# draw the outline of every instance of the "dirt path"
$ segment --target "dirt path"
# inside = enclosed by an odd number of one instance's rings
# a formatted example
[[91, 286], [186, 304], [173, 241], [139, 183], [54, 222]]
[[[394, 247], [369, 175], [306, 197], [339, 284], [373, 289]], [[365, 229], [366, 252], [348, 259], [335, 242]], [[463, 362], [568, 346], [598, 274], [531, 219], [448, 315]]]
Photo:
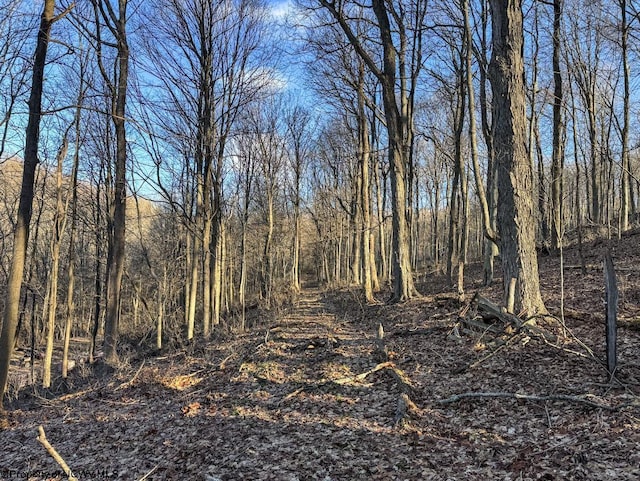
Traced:
[[413, 450], [392, 426], [396, 398], [391, 377], [376, 372], [362, 382], [350, 378], [375, 366], [372, 336], [347, 322], [318, 290], [305, 291], [294, 310], [270, 329], [246, 335], [228, 345], [207, 347], [200, 355], [160, 358], [147, 362], [134, 379], [126, 377], [90, 387], [85, 393], [44, 401], [35, 412], [13, 412], [14, 428], [3, 433], [5, 451], [0, 456], [0, 469], [35, 474], [31, 479], [48, 479], [37, 475], [37, 470], [54, 471], [57, 467], [35, 440], [37, 425], [42, 422], [49, 438], [81, 479], [139, 479], [151, 472], [147, 479], [274, 480], [400, 479], [402, 470], [415, 470]]

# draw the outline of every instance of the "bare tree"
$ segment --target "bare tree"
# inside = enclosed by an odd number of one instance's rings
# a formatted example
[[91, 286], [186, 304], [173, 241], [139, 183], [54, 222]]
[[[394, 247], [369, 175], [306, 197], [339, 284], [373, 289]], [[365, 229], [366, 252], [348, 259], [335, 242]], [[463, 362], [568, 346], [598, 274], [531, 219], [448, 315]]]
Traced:
[[532, 221], [535, 212], [532, 195], [533, 187], [532, 169], [527, 153], [523, 49], [523, 17], [519, 0], [491, 0], [493, 49], [490, 67], [490, 75], [493, 92], [492, 108], [493, 134], [498, 175], [499, 198], [498, 203], [498, 220], [506, 300], [511, 279], [516, 279], [516, 288], [514, 293], [515, 309], [532, 314], [546, 311], [540, 292], [537, 259], [535, 244], [535, 225]]
[[286, 124], [288, 141], [291, 151], [289, 157], [293, 173], [292, 187], [294, 227], [293, 240], [293, 256], [291, 272], [291, 282], [293, 290], [297, 292], [301, 289], [300, 278], [301, 252], [301, 217], [302, 183], [312, 143], [313, 120], [309, 111], [299, 106], [294, 106], [291, 111], [287, 113]]
[[552, 227], [551, 244], [552, 249], [556, 250], [560, 248], [562, 233], [563, 212], [562, 203], [564, 162], [564, 147], [566, 132], [563, 112], [564, 106], [564, 89], [560, 62], [561, 52], [561, 25], [563, 4], [562, 0], [553, 0], [553, 7], [553, 72], [554, 86], [553, 109], [553, 145], [551, 175]]
[[3, 316], [2, 330], [0, 334], [0, 410], [2, 409], [18, 320], [20, 294], [26, 260], [26, 254], [34, 193], [34, 184], [36, 168], [38, 163], [38, 149], [40, 133], [41, 103], [44, 81], [44, 73], [51, 28], [55, 20], [55, 0], [45, 0], [38, 31], [34, 58], [31, 91], [29, 102], [29, 117], [26, 131], [25, 154], [20, 199], [14, 231], [14, 238], [13, 255]]
[[[268, 87], [271, 77], [261, 46], [265, 26], [263, 9], [257, 0], [226, 0], [217, 5], [204, 0], [165, 0], [159, 13], [154, 8], [148, 17], [149, 23], [148, 37], [143, 46], [150, 52], [145, 62], [147, 71], [158, 81], [153, 89], [160, 101], [153, 103], [152, 121], [155, 135], [183, 154], [187, 183], [195, 182], [196, 195], [187, 193], [182, 208], [190, 233], [188, 256], [189, 281], [187, 285], [186, 308], [187, 338], [194, 337], [194, 322], [199, 291], [203, 310], [203, 334], [208, 335], [212, 326], [219, 323], [223, 300], [222, 277], [223, 254], [222, 241], [224, 200], [223, 187], [227, 149], [239, 114]], [[172, 166], [161, 156], [157, 156], [159, 169], [169, 170]], [[163, 187], [165, 197], [170, 198], [173, 193]], [[194, 196], [195, 216], [190, 212]]]
[[[118, 360], [117, 346], [119, 331], [122, 281], [124, 269], [126, 226], [126, 181], [127, 159], [126, 118], [126, 106], [129, 66], [129, 46], [127, 36], [127, 12], [128, 0], [92, 0], [95, 22], [95, 44], [99, 69], [109, 93], [111, 104], [109, 112], [114, 127], [116, 140], [116, 154], [114, 164], [114, 181], [109, 238], [109, 247], [107, 267], [107, 296], [104, 347], [105, 361], [115, 364]], [[108, 68], [104, 63], [107, 59], [104, 50], [109, 47], [115, 47], [116, 53], [113, 66]], [[103, 34], [106, 29], [113, 40], [109, 42]]]
[[[391, 180], [393, 227], [393, 300], [398, 301], [408, 299], [416, 294], [411, 265], [410, 232], [407, 216], [407, 184], [408, 170], [411, 158], [413, 112], [411, 95], [416, 81], [419, 67], [409, 70], [413, 65], [422, 66], [422, 61], [416, 57], [411, 64], [407, 55], [419, 53], [419, 42], [413, 44], [414, 51], [408, 52], [408, 31], [403, 14], [404, 10], [382, 0], [373, 0], [371, 8], [378, 30], [377, 41], [381, 48], [379, 52], [372, 52], [356, 34], [352, 24], [354, 20], [349, 14], [350, 5], [346, 2], [319, 0], [320, 4], [327, 10], [343, 31], [352, 46], [378, 80], [381, 86], [388, 139], [388, 151]], [[417, 35], [422, 31], [420, 27], [415, 33]], [[397, 84], [400, 80], [400, 88], [398, 93]]]

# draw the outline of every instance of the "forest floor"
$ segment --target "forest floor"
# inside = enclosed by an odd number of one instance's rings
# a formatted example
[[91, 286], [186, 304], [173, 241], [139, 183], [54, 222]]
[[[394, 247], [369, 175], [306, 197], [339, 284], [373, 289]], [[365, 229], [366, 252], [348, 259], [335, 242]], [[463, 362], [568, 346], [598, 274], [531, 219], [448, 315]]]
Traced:
[[[288, 314], [272, 324], [223, 341], [197, 344], [186, 350], [132, 362], [129, 367], [111, 372], [103, 366], [75, 368], [71, 389], [46, 396], [23, 393], [10, 403], [0, 436], [0, 479], [67, 479], [37, 440], [38, 426], [43, 425], [48, 439], [81, 480], [537, 480], [640, 480], [640, 235], [634, 234], [612, 244], [620, 291], [618, 343], [619, 367], [613, 382], [600, 360], [605, 357], [602, 258], [603, 243], [588, 243], [587, 275], [580, 273], [576, 249], [568, 249], [565, 258], [565, 329], [551, 322], [540, 323], [541, 331], [475, 328], [460, 321], [463, 308], [442, 276], [433, 274], [419, 286], [424, 297], [397, 305], [364, 305], [357, 290], [324, 291], [306, 288]], [[550, 311], [559, 316], [560, 296], [559, 257], [540, 258], [543, 295]], [[468, 298], [479, 288], [480, 266], [469, 267]], [[492, 289], [481, 290], [484, 296], [500, 301], [500, 278]], [[384, 325], [384, 341], [378, 341], [379, 324]], [[473, 392], [472, 397], [453, 397]]]

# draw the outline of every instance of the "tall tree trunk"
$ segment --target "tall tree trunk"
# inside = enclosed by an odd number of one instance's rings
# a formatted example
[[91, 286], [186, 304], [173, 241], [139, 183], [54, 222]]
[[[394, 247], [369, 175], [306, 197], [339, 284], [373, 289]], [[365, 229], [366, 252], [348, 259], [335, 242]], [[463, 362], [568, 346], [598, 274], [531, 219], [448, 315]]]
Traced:
[[121, 290], [124, 267], [126, 224], [126, 190], [127, 146], [125, 122], [126, 116], [126, 103], [129, 61], [129, 48], [126, 34], [127, 8], [127, 0], [118, 0], [117, 18], [113, 7], [108, 4], [109, 17], [108, 21], [114, 25], [118, 58], [117, 59], [117, 80], [114, 86], [115, 103], [111, 116], [114, 125], [116, 137], [116, 151], [114, 189], [114, 207], [112, 241], [110, 247], [112, 251], [110, 257], [111, 261], [108, 265], [106, 317], [105, 322], [104, 354], [106, 362], [113, 364], [118, 362], [117, 344], [118, 340], [120, 317]]
[[77, 208], [78, 204], [77, 185], [80, 154], [79, 150], [81, 145], [81, 108], [84, 96], [84, 65], [81, 65], [80, 79], [81, 79], [77, 108], [74, 121], [75, 125], [75, 148], [71, 178], [70, 192], [71, 200], [71, 225], [69, 238], [67, 286], [64, 339], [62, 359], [62, 377], [66, 379], [68, 372], [68, 365], [69, 349], [74, 317], [74, 300], [75, 278], [76, 248], [77, 218]]
[[185, 324], [187, 336], [187, 340], [191, 340], [194, 335], [195, 317], [196, 309], [198, 278], [198, 261], [199, 257], [198, 253], [199, 237], [196, 231], [198, 223], [197, 220], [191, 223], [191, 228], [186, 229], [186, 263], [185, 304]]
[[486, 195], [491, 229], [494, 234], [494, 241], [487, 240], [484, 247], [483, 284], [487, 286], [491, 285], [494, 277], [494, 260], [499, 252], [497, 238], [497, 199], [498, 195], [497, 186], [497, 175], [495, 162], [492, 121], [489, 117], [490, 102], [487, 97], [487, 75], [489, 62], [487, 56], [489, 49], [487, 37], [489, 18], [487, 0], [482, 0], [481, 5], [481, 42], [478, 61], [480, 65], [480, 87], [479, 94], [482, 131], [487, 151], [487, 170]]
[[67, 133], [65, 133], [62, 143], [57, 155], [56, 178], [56, 207], [54, 215], [52, 236], [50, 241], [51, 265], [48, 282], [48, 304], [46, 305], [47, 337], [45, 356], [43, 360], [43, 377], [42, 384], [45, 389], [50, 387], [51, 383], [51, 369], [55, 332], [55, 323], [57, 311], [58, 289], [61, 244], [66, 224], [66, 211], [63, 200], [62, 191], [63, 178], [62, 173], [63, 162], [67, 154], [68, 148], [68, 144]]
[[432, 234], [433, 256], [434, 268], [439, 272], [441, 271], [440, 260], [440, 252], [439, 229], [439, 212], [440, 204], [441, 186], [440, 182], [437, 182], [435, 188], [435, 194], [433, 206], [432, 219]]
[[211, 296], [213, 305], [212, 322], [213, 326], [218, 326], [220, 321], [223, 310], [223, 292], [225, 281], [224, 275], [226, 250], [225, 243], [225, 228], [222, 217], [221, 210], [221, 197], [218, 192], [219, 190], [216, 186], [214, 196], [216, 204], [214, 210], [214, 227], [213, 231], [214, 235], [212, 248], [214, 255], [212, 269], [212, 275]]
[[361, 171], [361, 158], [359, 157], [356, 162], [355, 172], [353, 177], [352, 200], [350, 207], [349, 220], [350, 230], [352, 235], [350, 247], [350, 256], [351, 262], [349, 267], [350, 277], [350, 283], [354, 285], [361, 285], [361, 274], [362, 266], [361, 249], [363, 234], [361, 204], [361, 190], [362, 186]]
[[[372, 167], [373, 173], [373, 179], [376, 195], [376, 208], [378, 233], [377, 237], [378, 243], [378, 256], [380, 268], [379, 275], [378, 277], [384, 282], [388, 280], [387, 273], [388, 268], [387, 263], [386, 238], [385, 219], [384, 213], [383, 190], [385, 186], [381, 179], [380, 169], [381, 167], [377, 152], [373, 156], [374, 162]], [[372, 141], [373, 145], [376, 145], [375, 141]]]
[[[400, 105], [398, 101], [397, 83], [407, 80], [398, 78], [397, 65], [397, 58], [404, 53], [402, 45], [398, 48], [394, 43], [395, 29], [392, 29], [386, 2], [382, 0], [372, 0], [372, 7], [377, 23], [382, 51], [382, 67], [376, 61], [364, 47], [359, 38], [351, 28], [343, 11], [338, 11], [336, 2], [325, 0], [319, 0], [320, 4], [327, 9], [338, 23], [357, 53], [380, 82], [388, 137], [388, 153], [390, 172], [392, 204], [392, 267], [393, 289], [392, 301], [402, 301], [417, 295], [414, 283], [411, 265], [410, 230], [407, 220], [407, 174], [410, 160], [411, 136], [411, 120], [407, 117], [412, 114], [408, 109], [407, 89], [400, 88], [399, 97]], [[404, 32], [401, 18], [397, 18], [397, 12], [391, 11], [401, 31], [400, 36], [401, 44]], [[399, 62], [403, 63], [405, 59], [401, 58]]]
[[0, 411], [3, 407], [3, 400], [8, 378], [10, 362], [13, 350], [19, 311], [19, 303], [26, 259], [26, 254], [32, 210], [32, 206], [36, 168], [38, 163], [38, 150], [40, 129], [41, 105], [46, 59], [50, 33], [54, 18], [55, 0], [45, 0], [38, 32], [33, 65], [32, 85], [29, 101], [29, 115], [26, 131], [24, 163], [20, 197], [14, 232], [13, 254], [7, 288], [7, 294], [4, 310], [2, 328], [0, 335]]
[[[272, 246], [275, 220], [273, 194], [270, 190], [267, 194], [266, 216], [265, 221], [267, 228], [264, 239], [263, 252], [263, 260], [261, 286], [262, 296], [266, 301], [269, 307], [271, 302], [272, 284], [272, 269], [273, 271]], [[341, 263], [341, 254], [336, 255], [336, 267]], [[338, 279], [339, 275], [337, 272], [336, 276]]]
[[406, 170], [409, 159], [408, 154], [409, 146], [405, 144], [406, 138], [403, 133], [408, 131], [407, 118], [403, 117], [397, 105], [395, 88], [396, 76], [396, 49], [393, 42], [392, 32], [385, 5], [384, 0], [372, 0], [373, 9], [378, 21], [383, 50], [383, 68], [381, 78], [383, 101], [388, 133], [388, 149], [390, 172], [392, 201], [393, 251], [392, 267], [393, 279], [393, 301], [403, 301], [416, 295], [411, 267], [410, 244], [410, 234], [406, 216], [407, 201], [406, 190]]
[[[459, 300], [464, 302], [464, 270], [467, 259], [468, 233], [468, 183], [465, 162], [462, 151], [463, 136], [466, 105], [466, 91], [467, 83], [465, 79], [466, 75], [463, 58], [455, 64], [459, 65], [456, 101], [456, 105], [454, 113], [454, 144], [455, 176], [458, 182], [459, 190], [459, 197], [456, 212], [451, 211], [451, 215], [455, 215], [456, 221], [461, 223], [455, 237], [457, 246], [458, 270], [457, 288]], [[448, 272], [451, 280], [451, 272], [453, 261], [453, 248], [449, 256]], [[465, 53], [465, 46], [460, 51], [461, 58]]]
[[449, 227], [447, 253], [447, 260], [446, 273], [448, 285], [453, 287], [453, 268], [458, 251], [459, 227], [459, 218], [460, 206], [458, 190], [460, 183], [460, 174], [458, 162], [456, 163], [454, 169], [454, 173], [451, 186], [449, 213]]
[[371, 206], [369, 176], [370, 148], [368, 121], [365, 111], [364, 82], [364, 63], [360, 61], [359, 65], [358, 88], [358, 123], [360, 179], [359, 185], [360, 189], [358, 193], [360, 199], [359, 204], [361, 209], [362, 229], [361, 241], [362, 259], [362, 271], [363, 277], [362, 281], [363, 291], [366, 302], [370, 303], [374, 303], [372, 277], [376, 271], [374, 260], [371, 249], [372, 246], [370, 233], [371, 229]]
[[623, 122], [621, 135], [622, 147], [621, 198], [621, 231], [626, 231], [629, 227], [630, 205], [630, 170], [629, 147], [630, 103], [630, 77], [628, 57], [628, 46], [629, 26], [627, 20], [627, 0], [619, 0], [621, 12], [621, 51], [623, 66], [623, 79], [624, 83], [623, 106]]
[[553, 5], [554, 10], [553, 33], [553, 61], [552, 59], [554, 84], [553, 117], [553, 144], [551, 174], [552, 229], [551, 236], [551, 246], [554, 251], [559, 251], [562, 236], [563, 212], [562, 197], [563, 187], [565, 128], [563, 112], [564, 95], [563, 82], [560, 63], [561, 47], [561, 38], [562, 0], [554, 0]]
[[481, 211], [484, 235], [493, 242], [496, 238], [491, 222], [490, 211], [480, 168], [477, 136], [476, 113], [475, 90], [473, 82], [472, 60], [473, 52], [473, 44], [472, 33], [469, 18], [469, 0], [463, 0], [463, 12], [465, 28], [465, 78], [468, 101], [469, 125], [469, 137], [475, 184]]
[[500, 234], [505, 296], [506, 300], [511, 279], [517, 279], [515, 295], [515, 310], [531, 314], [546, 312], [540, 292], [537, 259], [535, 244], [535, 224], [531, 220], [535, 218], [533, 198], [533, 173], [527, 154], [524, 74], [523, 47], [523, 20], [520, 0], [491, 0], [492, 16], [493, 49], [490, 67], [491, 82], [493, 90], [492, 110], [493, 116], [493, 135], [498, 175], [498, 222]]
[[96, 191], [95, 204], [95, 247], [96, 271], [94, 281], [94, 311], [93, 324], [91, 330], [91, 340], [89, 352], [89, 359], [90, 363], [94, 363], [96, 352], [97, 336], [101, 319], [102, 296], [103, 296], [102, 276], [103, 238], [101, 230], [102, 218], [101, 178], [97, 185]]
[[302, 155], [297, 141], [295, 146], [294, 173], [295, 177], [294, 182], [294, 214], [293, 225], [294, 229], [293, 238], [293, 255], [291, 273], [291, 285], [294, 292], [299, 293], [301, 288], [300, 277], [300, 267], [301, 261], [300, 257], [301, 245], [301, 216], [300, 212], [301, 198], [302, 166]]
[[215, 247], [216, 241], [212, 242], [212, 223], [210, 202], [210, 196], [205, 186], [205, 202], [208, 206], [204, 212], [203, 236], [202, 240], [203, 252], [202, 286], [203, 292], [203, 325], [203, 337], [208, 338], [210, 334], [210, 328], [212, 320], [213, 304], [212, 300], [213, 284], [213, 277], [212, 252]]

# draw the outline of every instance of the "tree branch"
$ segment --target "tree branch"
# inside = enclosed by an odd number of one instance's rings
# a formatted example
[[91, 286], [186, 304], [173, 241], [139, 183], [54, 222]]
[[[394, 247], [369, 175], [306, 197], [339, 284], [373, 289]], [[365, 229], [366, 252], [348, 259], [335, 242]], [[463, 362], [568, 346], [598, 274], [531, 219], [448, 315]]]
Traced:
[[585, 398], [586, 395], [581, 396], [563, 395], [531, 395], [515, 393], [499, 392], [466, 392], [468, 393], [457, 394], [445, 399], [435, 401], [439, 404], [450, 404], [458, 402], [465, 399], [486, 398], [505, 398], [522, 400], [535, 402], [560, 401], [583, 404], [590, 407], [610, 411], [617, 411], [621, 408], [628, 405], [618, 406], [612, 406], [589, 400]]

